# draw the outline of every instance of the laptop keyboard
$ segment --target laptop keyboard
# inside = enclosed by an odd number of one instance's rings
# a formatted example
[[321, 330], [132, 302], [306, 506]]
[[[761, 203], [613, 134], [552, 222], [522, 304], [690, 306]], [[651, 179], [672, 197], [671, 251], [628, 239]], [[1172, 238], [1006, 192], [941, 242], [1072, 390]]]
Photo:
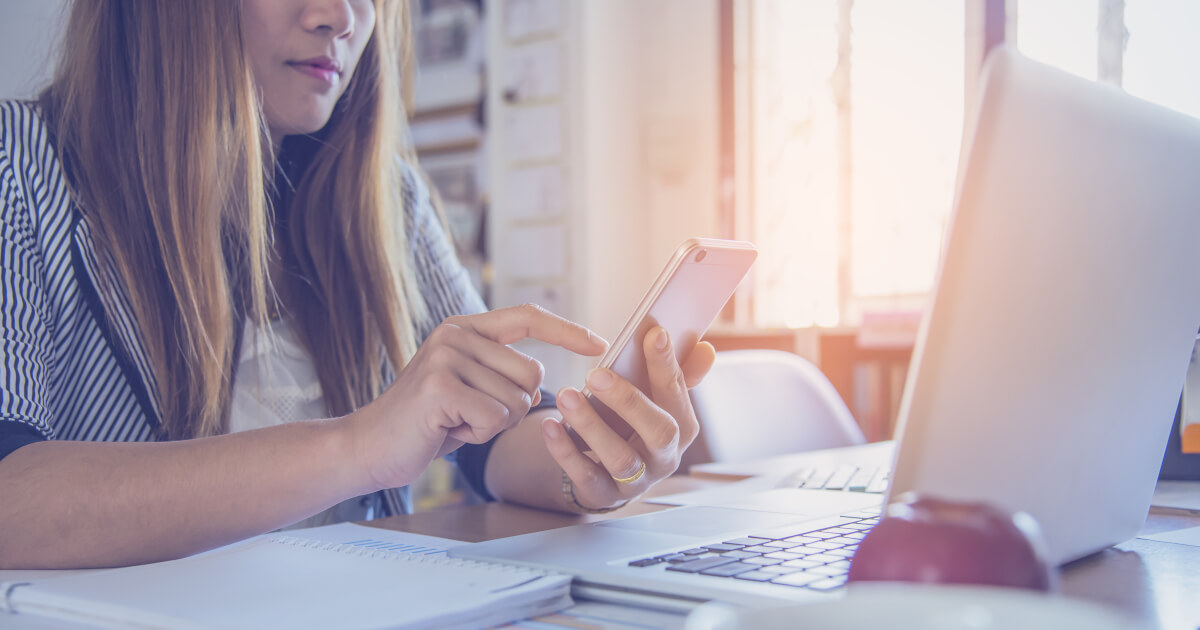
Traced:
[[829, 519], [802, 524], [787, 532], [775, 530], [768, 535], [752, 535], [676, 552], [634, 560], [628, 563], [634, 567], [650, 568], [665, 566], [665, 570], [713, 577], [768, 583], [825, 592], [835, 590], [844, 586], [852, 557], [868, 531], [879, 521], [879, 509], [869, 509]]
[[881, 467], [863, 467], [852, 465], [842, 465], [835, 467], [809, 467], [803, 468], [788, 476], [780, 483], [780, 487], [789, 487], [809, 489], [820, 489], [881, 494], [886, 491], [890, 475], [890, 469]]

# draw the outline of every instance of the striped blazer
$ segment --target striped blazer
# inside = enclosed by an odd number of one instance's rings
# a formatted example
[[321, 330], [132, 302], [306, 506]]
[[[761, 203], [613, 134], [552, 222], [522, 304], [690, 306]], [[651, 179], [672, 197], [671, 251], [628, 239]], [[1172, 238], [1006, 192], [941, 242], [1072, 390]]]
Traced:
[[[98, 253], [87, 213], [72, 198], [64, 172], [36, 104], [0, 101], [0, 369], [0, 434], [27, 433], [38, 439], [101, 441], [153, 441], [160, 422], [156, 383], [124, 288], [117, 282], [113, 264]], [[423, 339], [447, 316], [482, 312], [485, 308], [439, 222], [422, 178], [406, 170], [405, 214], [411, 240], [410, 253], [430, 316], [416, 326], [419, 339]], [[459, 449], [459, 466], [478, 472], [471, 485], [482, 491], [482, 470], [488, 447]], [[406, 488], [384, 492], [383, 503], [388, 514], [412, 511]]]

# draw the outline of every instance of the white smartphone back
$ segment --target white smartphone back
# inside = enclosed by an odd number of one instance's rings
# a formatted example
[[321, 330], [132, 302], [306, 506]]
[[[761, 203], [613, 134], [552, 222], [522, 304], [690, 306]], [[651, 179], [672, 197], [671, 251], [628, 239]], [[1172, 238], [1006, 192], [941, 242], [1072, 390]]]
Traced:
[[[749, 242], [717, 239], [693, 238], [681, 244], [639, 304], [598, 365], [612, 370], [648, 394], [650, 386], [643, 346], [644, 337], [654, 326], [662, 326], [669, 334], [677, 358], [682, 365], [694, 347], [717, 317], [751, 267], [757, 255], [756, 247]], [[611, 426], [623, 435], [628, 435], [628, 426], [584, 388], [583, 393]]]

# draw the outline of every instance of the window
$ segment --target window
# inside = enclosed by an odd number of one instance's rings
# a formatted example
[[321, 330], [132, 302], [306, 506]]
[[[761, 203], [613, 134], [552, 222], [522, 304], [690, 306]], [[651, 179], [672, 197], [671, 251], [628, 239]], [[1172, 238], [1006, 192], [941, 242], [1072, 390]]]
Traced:
[[736, 172], [749, 178], [747, 201], [738, 210], [751, 216], [745, 231], [761, 248], [753, 295], [753, 324], [769, 327], [857, 325], [864, 312], [920, 309], [932, 284], [945, 221], [950, 207], [962, 129], [964, 98], [964, 4], [932, 0], [897, 2], [893, 0], [748, 0], [738, 15], [749, 25], [735, 30], [748, 41], [735, 62], [736, 89], [743, 90], [746, 116], [737, 129], [749, 136]]
[[1027, 55], [1084, 77], [1117, 84], [1136, 96], [1200, 117], [1200, 84], [1190, 66], [1200, 55], [1200, 3], [1190, 0], [984, 0], [972, 3], [937, 0], [728, 0], [734, 3], [735, 177], [740, 178], [735, 210], [737, 234], [755, 240], [760, 250], [747, 320], [760, 327], [859, 326], [866, 315], [922, 310], [933, 283], [944, 230], [951, 206], [962, 135], [966, 90], [973, 90], [976, 69], [964, 62], [983, 44], [978, 12], [999, 9], [1007, 39]]
[[1200, 57], [1200, 38], [1196, 37], [1200, 21], [1200, 4], [1192, 0], [1025, 0], [1010, 4], [1009, 10], [1016, 13], [1016, 39], [1019, 49], [1026, 55], [1090, 79], [1100, 79], [1123, 87], [1132, 94], [1193, 116], [1200, 116], [1200, 81], [1194, 80], [1194, 60]]

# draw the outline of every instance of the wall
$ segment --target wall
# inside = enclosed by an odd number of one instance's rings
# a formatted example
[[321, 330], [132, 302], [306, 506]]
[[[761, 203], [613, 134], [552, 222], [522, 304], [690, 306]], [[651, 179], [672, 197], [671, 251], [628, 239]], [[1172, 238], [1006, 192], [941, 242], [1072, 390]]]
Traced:
[[[715, 236], [718, 195], [717, 0], [604, 0], [505, 0], [490, 3], [489, 66], [492, 77], [488, 98], [492, 197], [489, 218], [489, 240], [495, 273], [494, 304], [499, 307], [534, 300], [612, 339], [675, 247], [689, 236]], [[547, 386], [578, 385], [596, 359], [575, 357], [540, 344], [519, 345], [547, 366]], [[530, 152], [530, 142], [545, 149]]]
[[51, 53], [59, 32], [66, 0], [0, 0], [0, 58], [5, 61], [0, 66], [0, 99], [31, 98], [49, 80], [53, 66]]

